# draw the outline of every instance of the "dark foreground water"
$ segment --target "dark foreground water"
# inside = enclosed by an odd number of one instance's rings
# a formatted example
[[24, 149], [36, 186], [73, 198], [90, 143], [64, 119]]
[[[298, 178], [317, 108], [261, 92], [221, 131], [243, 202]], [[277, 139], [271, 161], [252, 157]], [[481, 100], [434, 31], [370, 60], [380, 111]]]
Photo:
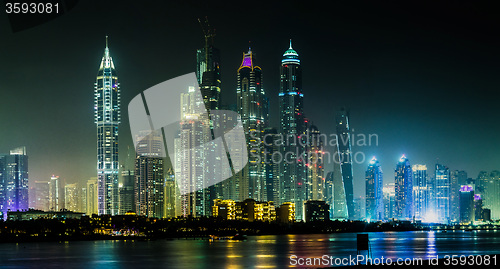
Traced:
[[[110, 241], [51, 242], [33, 243], [8, 243], [0, 244], [0, 268], [162, 268], [283, 268], [292, 267], [290, 256], [295, 255], [299, 258], [318, 258], [324, 255], [328, 255], [334, 258], [343, 258], [356, 255], [356, 233], [335, 234], [250, 236], [246, 241], [212, 241], [202, 240]], [[425, 259], [447, 255], [471, 255], [500, 253], [500, 231], [456, 231], [447, 233], [427, 232], [395, 232], [369, 233], [373, 258], [382, 257], [394, 259], [420, 257]]]

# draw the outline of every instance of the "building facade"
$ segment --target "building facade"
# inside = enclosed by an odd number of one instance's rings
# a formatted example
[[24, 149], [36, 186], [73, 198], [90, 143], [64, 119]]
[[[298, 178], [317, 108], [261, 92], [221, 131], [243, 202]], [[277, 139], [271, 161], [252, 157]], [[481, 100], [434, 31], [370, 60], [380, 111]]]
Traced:
[[474, 212], [474, 191], [473, 186], [469, 185], [462, 185], [459, 191], [460, 195], [460, 223], [463, 224], [471, 224], [474, 220], [475, 215]]
[[365, 217], [367, 220], [380, 221], [385, 219], [384, 213], [383, 180], [383, 173], [379, 162], [374, 156], [369, 164], [365, 174], [366, 192], [366, 213]]
[[29, 206], [28, 188], [28, 158], [25, 147], [20, 147], [10, 151], [10, 154], [6, 155], [0, 155], [0, 211], [3, 213], [4, 219], [7, 215], [7, 211], [23, 211], [28, 210]]
[[306, 200], [318, 200], [325, 201], [325, 185], [324, 164], [323, 160], [324, 148], [324, 136], [322, 136], [318, 128], [314, 125], [310, 125], [307, 129], [306, 134], [308, 138], [306, 142], [306, 169], [307, 174], [306, 191]]
[[344, 191], [346, 199], [347, 213], [349, 219], [351, 219], [354, 214], [353, 178], [352, 157], [351, 140], [351, 135], [349, 119], [349, 112], [345, 108], [341, 108], [336, 115], [337, 146], [337, 151], [339, 160], [341, 176], [345, 191]]
[[400, 159], [397, 165], [395, 172], [395, 199], [394, 218], [401, 220], [410, 220], [414, 217], [413, 206], [413, 173], [410, 164], [409, 160], [403, 155]]
[[241, 201], [248, 198], [254, 199], [260, 201], [267, 200], [266, 182], [265, 173], [265, 166], [262, 161], [265, 157], [263, 139], [267, 121], [267, 100], [263, 86], [262, 73], [262, 69], [257, 65], [254, 53], [249, 49], [248, 53], [243, 53], [243, 58], [240, 66], [237, 71], [237, 107], [246, 135], [246, 140], [248, 151], [248, 165], [239, 173], [240, 177], [239, 184], [240, 188], [239, 199]]
[[435, 215], [437, 219], [437, 222], [442, 223], [448, 224], [450, 221], [450, 172], [449, 168], [441, 164], [436, 164], [435, 168], [434, 187], [434, 198], [435, 200], [434, 205]]
[[279, 202], [281, 204], [289, 202], [295, 204], [296, 216], [297, 219], [302, 219], [303, 215], [303, 204], [306, 198], [307, 169], [305, 165], [305, 161], [302, 157], [306, 149], [299, 140], [306, 131], [306, 127], [303, 103], [302, 72], [301, 65], [298, 53], [292, 47], [292, 43], [290, 40], [290, 47], [283, 53], [280, 70], [280, 82], [279, 103], [280, 119], [279, 134], [281, 135], [280, 152], [282, 157], [279, 174], [281, 198]]
[[99, 68], [95, 84], [94, 97], [94, 111], [95, 123], [97, 127], [97, 164], [98, 198], [98, 213], [101, 215], [106, 214], [115, 215], [119, 214], [119, 169], [118, 152], [119, 148], [118, 143], [118, 128], [121, 120], [120, 109], [120, 87], [112, 58], [108, 47], [107, 36], [106, 38], [106, 47]]
[[414, 211], [415, 219], [422, 220], [426, 219], [427, 215], [427, 210], [429, 206], [428, 201], [429, 193], [428, 195], [427, 180], [428, 182], [427, 175], [427, 168], [425, 165], [417, 164], [412, 166], [413, 176], [413, 189], [414, 207]]

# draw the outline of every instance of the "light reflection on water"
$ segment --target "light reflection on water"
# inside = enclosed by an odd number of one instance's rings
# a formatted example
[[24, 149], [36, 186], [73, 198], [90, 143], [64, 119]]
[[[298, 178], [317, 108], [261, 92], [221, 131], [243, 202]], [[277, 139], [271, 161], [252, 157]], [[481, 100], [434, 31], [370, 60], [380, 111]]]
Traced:
[[[122, 241], [84, 241], [80, 242], [0, 244], [0, 263], [2, 268], [25, 268], [29, 267], [48, 268], [198, 268], [282, 268], [290, 266], [290, 256], [318, 258], [326, 254], [338, 259], [356, 255], [356, 234], [352, 233], [337, 234], [248, 236], [248, 240], [240, 242], [192, 240]], [[372, 258], [382, 257], [394, 259], [401, 258], [432, 258], [436, 256], [453, 255], [492, 254], [500, 252], [500, 232], [490, 231], [464, 232], [457, 231], [448, 233], [432, 232], [399, 232], [369, 233]]]

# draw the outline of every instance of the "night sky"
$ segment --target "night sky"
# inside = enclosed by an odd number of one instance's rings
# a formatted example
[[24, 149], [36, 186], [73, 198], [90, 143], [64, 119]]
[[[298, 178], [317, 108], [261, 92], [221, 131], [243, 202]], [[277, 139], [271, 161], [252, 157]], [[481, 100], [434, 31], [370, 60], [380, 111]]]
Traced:
[[[82, 1], [69, 13], [43, 25], [13, 34], [7, 16], [2, 11], [0, 20], [0, 153], [6, 153], [14, 147], [25, 145], [29, 156], [30, 181], [47, 180], [54, 173], [70, 183], [83, 182], [96, 175], [96, 128], [93, 120], [93, 86], [104, 49], [106, 34], [119, 78], [122, 94], [122, 123], [120, 129], [120, 162], [124, 163], [127, 157], [127, 147], [132, 145], [127, 113], [129, 101], [139, 93], [160, 82], [195, 71], [195, 51], [203, 46], [204, 37], [197, 19], [208, 16], [211, 25], [216, 28], [215, 46], [222, 50], [222, 103], [231, 104], [236, 102], [236, 71], [240, 64], [243, 52], [248, 50], [249, 42], [263, 71], [264, 87], [271, 101], [271, 125], [278, 128], [279, 65], [283, 53], [288, 47], [290, 38], [301, 59], [306, 116], [324, 133], [335, 133], [334, 114], [343, 105], [351, 110], [351, 127], [355, 134], [378, 134], [379, 146], [363, 147], [353, 145], [353, 152], [363, 152], [366, 156], [366, 163], [354, 165], [355, 196], [364, 194], [364, 173], [369, 159], [375, 155], [382, 164], [385, 182], [393, 182], [395, 165], [402, 154], [406, 154], [412, 164], [427, 164], [431, 176], [436, 160], [454, 170], [465, 170], [474, 179], [480, 170], [500, 169], [500, 117], [499, 70], [500, 56], [499, 15], [493, 4], [440, 1], [430, 4], [384, 1], [331, 1], [332, 6], [310, 1], [291, 1], [271, 3], [247, 1], [242, 4], [183, 1], [177, 4], [172, 1]], [[327, 164], [326, 172], [334, 167]]]

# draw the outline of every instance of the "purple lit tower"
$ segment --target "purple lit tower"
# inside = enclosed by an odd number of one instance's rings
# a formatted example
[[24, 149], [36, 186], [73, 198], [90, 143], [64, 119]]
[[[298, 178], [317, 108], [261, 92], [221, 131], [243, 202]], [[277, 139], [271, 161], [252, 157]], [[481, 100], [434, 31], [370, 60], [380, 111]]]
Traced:
[[20, 147], [10, 151], [10, 155], [0, 155], [0, 210], [5, 220], [7, 211], [27, 210], [29, 206], [28, 191], [28, 158], [25, 147]]
[[263, 134], [267, 123], [268, 112], [268, 100], [265, 94], [262, 82], [262, 70], [256, 63], [254, 54], [249, 47], [249, 52], [243, 54], [242, 62], [237, 71], [237, 111], [241, 117], [243, 126], [247, 134], [246, 138], [249, 151], [248, 157], [249, 163], [238, 175], [239, 181], [238, 195], [232, 195], [238, 197], [238, 200], [243, 201], [244, 199], [251, 198], [260, 201], [267, 201], [267, 195], [265, 177], [265, 165], [261, 162], [264, 158]]

